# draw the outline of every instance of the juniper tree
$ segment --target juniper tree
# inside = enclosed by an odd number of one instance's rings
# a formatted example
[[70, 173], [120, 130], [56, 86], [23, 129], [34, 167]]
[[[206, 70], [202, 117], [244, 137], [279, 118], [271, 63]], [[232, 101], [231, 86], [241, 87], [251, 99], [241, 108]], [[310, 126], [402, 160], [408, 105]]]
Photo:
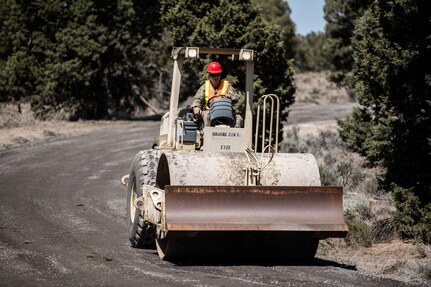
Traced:
[[340, 133], [342, 137], [352, 148], [368, 158], [372, 164], [383, 166], [386, 170], [382, 184], [385, 189], [393, 191], [397, 211], [395, 217], [401, 236], [420, 238], [426, 242], [431, 242], [431, 64], [431, 12], [427, 0], [393, 0], [387, 1], [379, 0], [374, 2], [357, 24], [353, 40], [355, 66], [354, 71], [354, 80], [360, 106], [345, 120], [339, 122], [341, 128]]
[[154, 48], [161, 38], [160, 11], [159, 1], [154, 0], [148, 1], [127, 0], [91, 1], [78, 0], [74, 1], [48, 0], [20, 1], [7, 0], [0, 3], [0, 14], [2, 29], [0, 44], [0, 64], [3, 68], [0, 73], [0, 79], [2, 96], [29, 99], [37, 115], [44, 117], [52, 111], [63, 109], [68, 110], [74, 118], [104, 118], [117, 111], [130, 111], [136, 106], [143, 105], [141, 97], [151, 97], [155, 85], [159, 80], [159, 68], [152, 60], [169, 53], [168, 49], [160, 51]]
[[349, 85], [349, 76], [352, 72], [353, 64], [352, 36], [355, 25], [355, 21], [363, 14], [364, 10], [368, 7], [372, 0], [326, 0], [324, 8], [324, 17], [327, 23], [325, 27], [325, 31], [327, 39], [324, 48], [326, 56], [330, 64], [330, 71], [331, 69], [330, 79], [334, 82], [341, 85]]

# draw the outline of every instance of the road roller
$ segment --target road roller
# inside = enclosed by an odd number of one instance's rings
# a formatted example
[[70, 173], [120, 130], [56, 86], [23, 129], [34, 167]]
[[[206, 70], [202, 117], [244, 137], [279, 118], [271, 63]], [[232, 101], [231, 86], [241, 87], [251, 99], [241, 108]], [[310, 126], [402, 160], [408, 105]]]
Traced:
[[[160, 258], [165, 260], [194, 259], [312, 260], [317, 252], [319, 240], [332, 237], [345, 237], [348, 231], [343, 214], [343, 187], [322, 187], [317, 163], [313, 154], [297, 153], [279, 153], [278, 146], [280, 100], [275, 94], [263, 95], [256, 101], [258, 108], [253, 119], [253, 80], [256, 51], [248, 49], [227, 49], [196, 47], [173, 48], [173, 72], [169, 112], [161, 117], [160, 132], [152, 149], [139, 151], [133, 160], [130, 173], [122, 178], [122, 183], [127, 186], [127, 206], [128, 236], [133, 248], [156, 248]], [[220, 104], [212, 104], [209, 114], [212, 123], [205, 126], [196, 122], [190, 107], [179, 108], [179, 97], [183, 62], [187, 60], [209, 56], [227, 57], [245, 66], [245, 115], [242, 127], [234, 127], [226, 121], [233, 113], [229, 99], [220, 98]]]

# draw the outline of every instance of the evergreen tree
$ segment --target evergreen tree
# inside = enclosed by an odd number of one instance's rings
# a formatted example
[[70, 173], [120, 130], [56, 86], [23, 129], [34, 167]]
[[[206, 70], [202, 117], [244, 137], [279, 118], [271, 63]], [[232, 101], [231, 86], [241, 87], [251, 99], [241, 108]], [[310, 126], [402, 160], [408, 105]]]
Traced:
[[[6, 99], [16, 99], [29, 98], [37, 115], [43, 117], [53, 110], [63, 109], [70, 112], [74, 117], [93, 118], [104, 118], [117, 111], [132, 111], [135, 106], [144, 106], [142, 99], [151, 97], [154, 93], [154, 87], [159, 81], [159, 68], [150, 60], [170, 54], [167, 48], [165, 52], [154, 49], [162, 34], [160, 23], [160, 10], [159, 1], [154, 0], [148, 1], [129, 0], [89, 1], [80, 0], [72, 1], [48, 0], [20, 1], [18, 5], [13, 0], [8, 0], [7, 7], [0, 5], [0, 16], [3, 24], [0, 45], [0, 64], [3, 68], [0, 74], [1, 91]], [[13, 13], [4, 13], [8, 9]]]
[[315, 32], [311, 32], [305, 36], [297, 35], [295, 39], [295, 67], [300, 71], [323, 71], [329, 69], [329, 63], [324, 52], [322, 48], [325, 44], [326, 38], [325, 33], [321, 32], [317, 33]]
[[40, 84], [41, 101], [34, 101], [35, 106], [45, 106], [55, 94], [58, 104], [53, 104], [58, 107], [65, 103], [68, 108], [72, 107], [75, 115], [85, 118], [105, 118], [110, 113], [121, 110], [131, 111], [135, 105], [141, 103], [140, 96], [151, 88], [155, 81], [154, 69], [146, 60], [147, 55], [153, 53], [149, 43], [160, 36], [160, 28], [158, 24], [158, 1], [148, 1], [144, 2], [128, 0], [92, 1], [77, 0], [65, 7], [63, 13], [66, 17], [64, 27], [57, 33], [54, 41], [56, 45], [47, 59], [46, 77], [52, 80], [46, 84]]
[[32, 40], [25, 24], [25, 16], [22, 12], [21, 7], [16, 1], [12, 0], [0, 1], [0, 101], [11, 101], [18, 102], [30, 94], [34, 88], [34, 82], [37, 72], [36, 60], [29, 52], [32, 45]]
[[380, 0], [374, 2], [357, 24], [353, 41], [355, 65], [354, 74], [355, 86], [360, 104], [346, 120], [339, 122], [341, 128], [340, 133], [343, 139], [347, 141], [353, 149], [366, 156], [372, 164], [384, 166], [386, 170], [383, 186], [393, 191], [397, 211], [395, 218], [402, 236], [420, 238], [426, 242], [431, 242], [431, 159], [431, 65], [431, 12], [427, 0], [394, 0], [386, 1]]
[[294, 51], [293, 51], [295, 35], [295, 25], [290, 18], [291, 10], [287, 2], [280, 0], [252, 0], [252, 3], [260, 8], [262, 15], [269, 23], [278, 25], [282, 29], [282, 33], [281, 38], [283, 40], [286, 54], [289, 59], [294, 57]]
[[373, 0], [325, 0], [324, 13], [324, 17], [327, 23], [325, 27], [325, 31], [327, 38], [326, 44], [324, 48], [329, 62], [331, 71], [330, 80], [341, 85], [348, 85], [349, 80], [353, 67], [353, 53], [351, 40], [356, 20], [362, 15], [364, 11], [370, 4]]
[[[62, 108], [70, 111], [76, 116], [86, 118], [102, 118], [107, 116], [107, 97], [103, 88], [103, 74], [102, 57], [107, 48], [110, 31], [103, 25], [99, 25], [98, 21], [97, 8], [92, 1], [77, 0], [71, 3], [64, 3], [60, 11], [51, 16], [49, 12], [54, 7], [58, 7], [59, 2], [52, 5], [46, 3], [46, 12], [42, 14], [42, 19], [46, 17], [58, 23], [57, 31], [52, 31], [54, 24], [49, 22], [42, 22], [37, 27], [44, 30], [43, 36], [49, 40], [49, 49], [47, 54], [44, 50], [38, 51], [41, 47], [36, 46], [34, 51], [41, 54], [44, 58], [43, 62], [45, 67], [42, 76], [37, 83], [37, 96], [33, 97], [32, 104], [39, 115], [47, 114], [52, 108], [56, 110]], [[106, 3], [108, 12], [110, 10], [109, 3]], [[39, 9], [31, 5], [30, 9]]]

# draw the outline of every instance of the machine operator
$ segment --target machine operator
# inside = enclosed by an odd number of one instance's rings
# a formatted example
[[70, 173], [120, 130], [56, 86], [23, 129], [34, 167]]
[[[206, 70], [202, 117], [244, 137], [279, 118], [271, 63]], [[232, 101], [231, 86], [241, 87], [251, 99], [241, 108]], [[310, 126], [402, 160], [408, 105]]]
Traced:
[[[193, 112], [195, 117], [199, 118], [203, 117], [204, 125], [206, 126], [210, 126], [210, 119], [208, 110], [210, 109], [212, 101], [219, 98], [231, 98], [234, 108], [239, 99], [239, 95], [238, 94], [230, 83], [230, 82], [221, 78], [222, 69], [220, 63], [216, 62], [211, 62], [208, 66], [207, 70], [209, 79], [199, 88], [194, 97], [192, 102]], [[239, 110], [235, 109], [235, 118], [234, 127], [242, 127], [243, 123], [243, 119], [241, 115]]]

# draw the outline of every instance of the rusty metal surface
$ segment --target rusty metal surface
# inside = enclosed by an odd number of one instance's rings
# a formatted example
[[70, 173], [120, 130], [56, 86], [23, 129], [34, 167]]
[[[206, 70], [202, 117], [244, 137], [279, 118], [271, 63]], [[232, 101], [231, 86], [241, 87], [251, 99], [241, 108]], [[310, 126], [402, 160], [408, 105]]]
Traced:
[[345, 237], [348, 228], [344, 222], [342, 200], [342, 188], [332, 187], [263, 187], [227, 186], [165, 186], [165, 199], [166, 225], [168, 232], [173, 231], [283, 231], [314, 232], [316, 237], [322, 238], [329, 237]]
[[[272, 258], [280, 257], [285, 258], [290, 257], [307, 259], [314, 257], [319, 239], [331, 237], [344, 237], [347, 233], [347, 227], [343, 219], [342, 188], [330, 187], [320, 187], [320, 177], [317, 162], [312, 154], [277, 154], [262, 173], [261, 182], [263, 186], [244, 186], [245, 169], [249, 163], [244, 153], [227, 153], [163, 151], [159, 163], [157, 174], [157, 186], [165, 190], [165, 202], [162, 209], [162, 236], [157, 239], [159, 257], [163, 258], [212, 256], [210, 250], [216, 258], [222, 254]], [[271, 155], [265, 155], [266, 159]]]

